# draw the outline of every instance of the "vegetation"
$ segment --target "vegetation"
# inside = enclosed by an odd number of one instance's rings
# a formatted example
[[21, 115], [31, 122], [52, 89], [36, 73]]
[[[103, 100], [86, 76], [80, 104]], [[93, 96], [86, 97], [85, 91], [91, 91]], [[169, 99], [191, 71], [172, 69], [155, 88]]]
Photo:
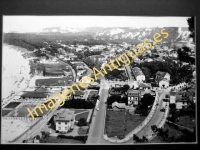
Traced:
[[67, 139], [73, 139], [83, 141], [85, 143], [87, 140], [88, 136], [70, 136], [62, 135], [58, 135], [57, 138], [60, 139], [64, 138]]
[[107, 109], [106, 118], [105, 127], [106, 133], [108, 137], [113, 137], [117, 136], [119, 139], [123, 139], [125, 137], [126, 125], [126, 118], [125, 120], [126, 111], [120, 111], [116, 112], [108, 110]]
[[151, 78], [155, 78], [155, 75], [158, 71], [167, 72], [170, 74], [170, 83], [173, 84], [178, 84], [182, 82], [189, 82], [193, 78], [191, 69], [192, 69], [190, 65], [187, 65], [181, 66], [180, 63], [176, 64], [176, 63], [172, 61], [173, 60], [169, 58], [165, 58], [165, 62], [156, 61], [148, 62], [144, 62], [139, 64], [132, 62], [131, 65], [133, 67], [138, 67], [141, 69], [145, 76], [147, 82], [152, 80], [151, 79]]
[[151, 106], [149, 109], [149, 106], [153, 105], [155, 99], [151, 94], [147, 93], [148, 94], [144, 94], [143, 98], [141, 98], [141, 101], [140, 101], [138, 106], [135, 112], [136, 114], [140, 114], [144, 116], [147, 116], [149, 111], [151, 108]]
[[148, 140], [144, 135], [141, 140], [137, 135], [134, 134], [133, 137], [133, 141], [135, 141], [137, 143], [143, 143], [148, 142]]
[[[158, 127], [154, 125], [151, 127], [153, 132], [157, 135], [160, 140], [160, 142], [164, 142], [168, 143], [175, 142], [195, 142], [196, 138], [195, 137], [196, 131], [190, 132], [185, 129], [180, 129], [178, 126], [167, 123], [166, 122], [164, 129], [162, 128], [156, 128]], [[153, 139], [152, 143], [154, 141]]]
[[128, 80], [128, 78], [125, 72], [126, 71], [115, 69], [111, 71], [108, 69], [107, 71], [107, 75], [106, 73], [105, 76], [108, 80], [113, 80], [120, 79], [122, 81]]
[[90, 102], [83, 100], [85, 99], [75, 99], [71, 98], [73, 99], [67, 101], [62, 107], [65, 108], [69, 108], [84, 109], [91, 109], [95, 107], [95, 103], [97, 102], [92, 102], [88, 101]]
[[81, 118], [78, 120], [78, 124], [76, 125], [81, 126], [87, 126], [86, 118]]
[[195, 29], [194, 25], [195, 21], [194, 22], [194, 17], [190, 17], [192, 18], [188, 18], [187, 20], [189, 27], [189, 31], [191, 32], [190, 37], [193, 38], [193, 39], [195, 43]]

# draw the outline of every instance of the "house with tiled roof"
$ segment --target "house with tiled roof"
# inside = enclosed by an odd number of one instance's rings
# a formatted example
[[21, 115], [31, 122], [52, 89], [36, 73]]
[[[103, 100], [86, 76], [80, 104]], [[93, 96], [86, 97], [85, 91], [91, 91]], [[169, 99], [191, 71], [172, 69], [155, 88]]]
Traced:
[[155, 79], [157, 83], [159, 86], [160, 87], [166, 87], [164, 88], [169, 87], [170, 79], [170, 74], [166, 72], [158, 71], [156, 74], [156, 75]]
[[138, 90], [129, 89], [127, 92], [128, 100], [128, 106], [138, 105], [138, 103], [141, 97], [141, 92]]
[[134, 67], [133, 69], [132, 67], [132, 71], [134, 76], [137, 82], [138, 80], [140, 82], [145, 80], [145, 76], [140, 68], [136, 67]]
[[69, 130], [73, 130], [74, 126], [75, 118], [74, 111], [73, 111], [66, 109], [62, 109], [58, 110], [55, 114], [54, 112], [54, 123], [56, 127], [56, 131], [61, 132], [65, 132], [65, 133], [69, 131]]

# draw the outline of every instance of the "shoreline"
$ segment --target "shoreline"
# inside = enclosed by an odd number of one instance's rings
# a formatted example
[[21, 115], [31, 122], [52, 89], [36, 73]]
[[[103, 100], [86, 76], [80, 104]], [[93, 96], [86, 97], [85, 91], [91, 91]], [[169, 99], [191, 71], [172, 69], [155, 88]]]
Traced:
[[[3, 70], [2, 77], [3, 82], [2, 85], [2, 93], [4, 93], [2, 96], [2, 102], [5, 103], [6, 101], [10, 101], [11, 97], [12, 98], [21, 90], [28, 87], [29, 86], [28, 83], [29, 83], [31, 79], [31, 75], [29, 74], [30, 70], [29, 58], [25, 58], [22, 54], [29, 53], [28, 50], [25, 49], [20, 47], [3, 43], [2, 51], [3, 55], [2, 59], [3, 61], [2, 66]], [[20, 80], [23, 79], [22, 81]]]

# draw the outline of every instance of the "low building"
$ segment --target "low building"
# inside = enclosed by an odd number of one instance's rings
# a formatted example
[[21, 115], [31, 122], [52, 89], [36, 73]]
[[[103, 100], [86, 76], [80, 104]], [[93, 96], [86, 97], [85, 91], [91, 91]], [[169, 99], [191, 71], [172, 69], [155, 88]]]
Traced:
[[140, 68], [136, 67], [132, 68], [132, 71], [136, 80], [136, 81], [140, 82], [145, 81], [145, 76]]
[[82, 91], [75, 90], [75, 94], [73, 94], [73, 98], [76, 99], [86, 99], [85, 93]]
[[54, 115], [54, 123], [56, 127], [56, 131], [63, 132], [68, 132], [69, 130], [73, 130], [74, 126], [75, 118], [74, 111], [73, 111], [66, 109], [61, 109], [57, 111]]
[[112, 107], [113, 111], [120, 111], [126, 109], [126, 107], [125, 103], [121, 103], [115, 102], [113, 104], [112, 102]]
[[128, 106], [138, 105], [139, 99], [140, 101], [141, 94], [142, 93], [138, 90], [129, 89], [127, 92], [128, 98]]
[[187, 107], [188, 103], [188, 101], [187, 100], [183, 100], [182, 97], [182, 95], [178, 95], [177, 93], [176, 98], [176, 109], [182, 109]]
[[176, 102], [176, 92], [172, 92], [171, 90], [170, 95], [170, 101], [169, 99], [170, 103], [171, 104], [175, 104]]
[[170, 79], [170, 74], [166, 72], [164, 72], [158, 71], [156, 74], [156, 78], [155, 79], [157, 83], [159, 86], [160, 87], [165, 87], [165, 88], [169, 87]]
[[24, 94], [21, 95], [21, 98], [26, 99], [34, 98], [39, 99], [37, 98], [42, 99], [43, 99], [47, 97], [48, 96], [49, 97], [50, 96], [50, 92], [44, 92], [30, 91], [24, 91]]

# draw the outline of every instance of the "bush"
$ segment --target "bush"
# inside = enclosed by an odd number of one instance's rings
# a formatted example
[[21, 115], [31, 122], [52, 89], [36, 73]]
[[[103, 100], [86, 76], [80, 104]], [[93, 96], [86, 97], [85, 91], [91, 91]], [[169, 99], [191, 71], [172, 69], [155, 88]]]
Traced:
[[70, 136], [62, 135], [58, 135], [57, 138], [73, 139], [78, 140], [85, 142], [87, 141], [88, 136]]
[[81, 118], [78, 120], [78, 124], [76, 125], [81, 126], [87, 126], [87, 123], [85, 118]]

